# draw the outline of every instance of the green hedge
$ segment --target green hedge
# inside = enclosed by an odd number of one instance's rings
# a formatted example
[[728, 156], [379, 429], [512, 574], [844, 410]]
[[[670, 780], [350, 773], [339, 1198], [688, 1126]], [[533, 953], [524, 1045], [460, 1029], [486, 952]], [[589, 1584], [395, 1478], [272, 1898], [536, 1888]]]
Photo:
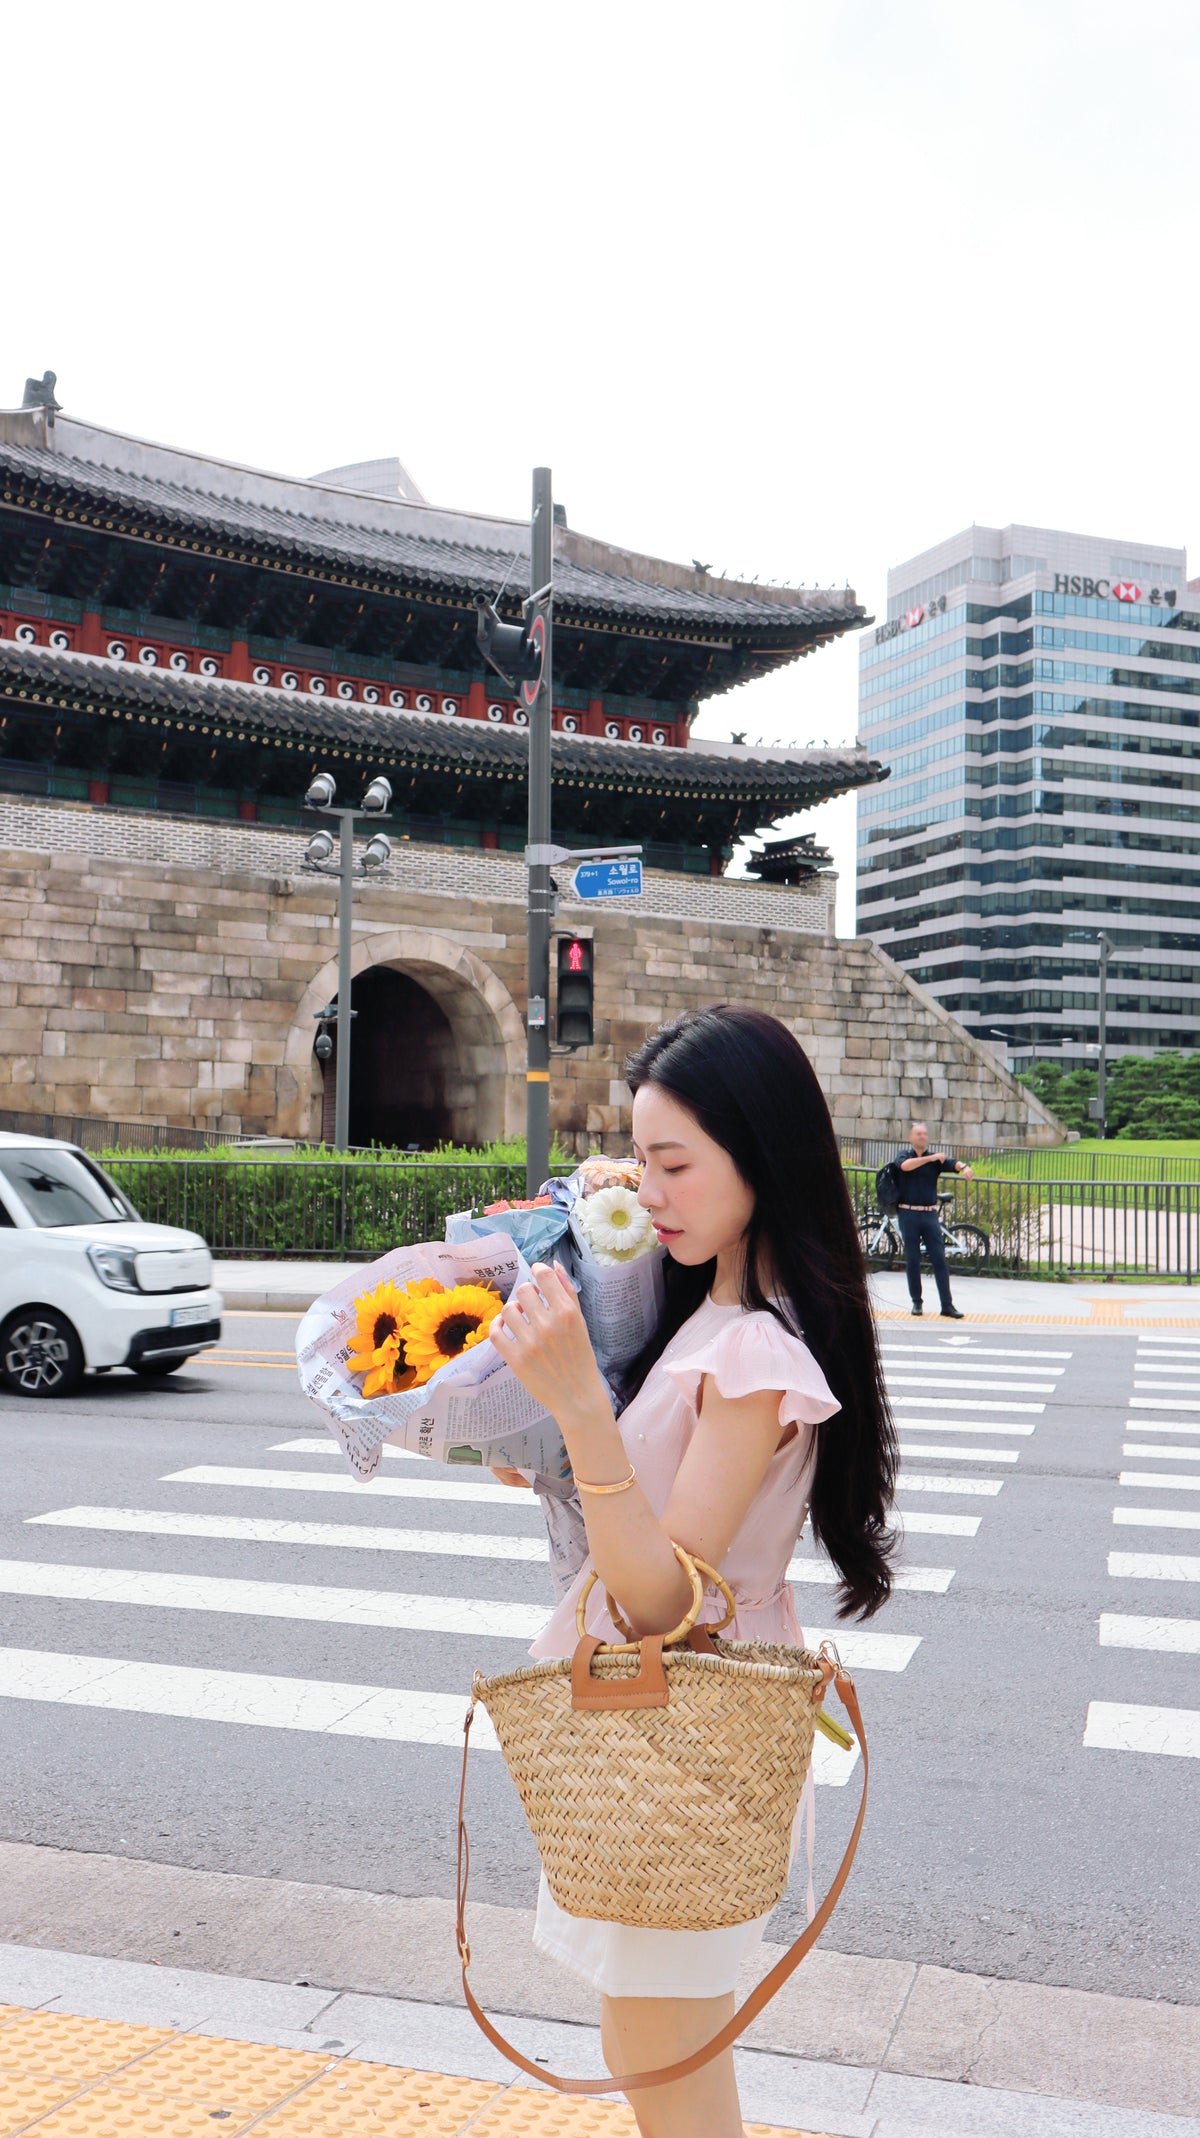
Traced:
[[[454, 1212], [525, 1195], [525, 1160], [482, 1155], [399, 1158], [389, 1152], [343, 1161], [322, 1150], [308, 1150], [274, 1156], [106, 1153], [101, 1161], [144, 1219], [199, 1232], [218, 1256], [243, 1258], [374, 1257], [398, 1245], [443, 1237], [445, 1218]], [[564, 1157], [553, 1170], [571, 1171], [574, 1162]]]

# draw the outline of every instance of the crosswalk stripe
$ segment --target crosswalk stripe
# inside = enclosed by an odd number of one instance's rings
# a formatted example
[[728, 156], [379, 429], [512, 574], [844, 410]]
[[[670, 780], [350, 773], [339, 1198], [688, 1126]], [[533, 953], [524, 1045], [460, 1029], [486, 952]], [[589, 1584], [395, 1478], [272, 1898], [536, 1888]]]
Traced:
[[214, 1539], [294, 1546], [426, 1554], [456, 1558], [483, 1558], [507, 1561], [544, 1562], [550, 1557], [547, 1537], [491, 1534], [445, 1530], [412, 1530], [361, 1524], [342, 1524], [87, 1506], [76, 1506], [26, 1518], [29, 1524], [106, 1532]]
[[921, 1644], [921, 1637], [879, 1633], [854, 1629], [813, 1627], [805, 1623], [803, 1628], [804, 1642], [809, 1649], [817, 1650], [825, 1640], [835, 1645], [847, 1669], [896, 1673], [904, 1670]]
[[[1144, 1421], [1130, 1418], [1125, 1421], [1124, 1431], [1128, 1432], [1149, 1433], [1166, 1433], [1182, 1435], [1195, 1435], [1200, 1429], [1195, 1420], [1183, 1420], [1175, 1422], [1158, 1419], [1151, 1421]], [[1144, 1403], [1142, 1407], [1156, 1407]], [[1132, 1398], [1132, 1402], [1136, 1403], [1138, 1399]]]
[[532, 1642], [546, 1625], [550, 1608], [461, 1597], [414, 1594], [125, 1569], [66, 1566], [20, 1561], [0, 1561], [0, 1590], [2, 1594], [308, 1621], [362, 1627], [491, 1637]]
[[1200, 1654], [1200, 1620], [1150, 1617], [1105, 1613], [1099, 1619], [1099, 1645], [1130, 1649], [1139, 1649], [1182, 1654]]
[[[933, 1375], [940, 1382], [967, 1382], [995, 1387], [1000, 1372], [995, 1366], [972, 1367], [959, 1360], [930, 1359], [898, 1365], [894, 1358], [884, 1353], [884, 1364], [888, 1378], [923, 1378]], [[1021, 1389], [1036, 1384], [1039, 1393], [1043, 1387], [1049, 1393], [1054, 1393], [1054, 1380], [1064, 1372], [1063, 1368], [1008, 1367], [1002, 1378], [1012, 1380], [1014, 1386]]]
[[973, 1537], [978, 1533], [982, 1517], [938, 1512], [912, 1512], [896, 1508], [896, 1517], [904, 1533], [914, 1535], [949, 1535]]
[[[897, 1446], [901, 1457], [906, 1459], [914, 1457], [924, 1461], [940, 1459], [985, 1463], [1014, 1464], [1020, 1459], [1016, 1450], [970, 1448], [955, 1446], [935, 1445], [900, 1441]], [[908, 1420], [907, 1429], [922, 1429]]]
[[[1180, 1366], [1138, 1364], [1134, 1366], [1135, 1380], [1148, 1380], [1152, 1377], [1158, 1377], [1156, 1385], [1195, 1388], [1200, 1379], [1200, 1363], [1188, 1371]], [[1163, 1376], [1183, 1376], [1175, 1380], [1162, 1380]]]
[[1169, 1555], [1112, 1552], [1108, 1556], [1108, 1572], [1111, 1577], [1179, 1582], [1200, 1582], [1200, 1557]]
[[[422, 1692], [394, 1688], [12, 1648], [0, 1648], [0, 1698], [172, 1717], [226, 1725], [230, 1724], [461, 1749], [467, 1694]], [[849, 1754], [819, 1737], [813, 1747], [813, 1777], [817, 1786], [845, 1786], [859, 1758], [857, 1744]], [[477, 1709], [471, 1745], [481, 1751], [499, 1750], [487, 1712]]]
[[997, 1497], [1003, 1488], [1004, 1480], [925, 1475], [904, 1471], [897, 1481], [897, 1491], [941, 1494]]
[[[182, 1718], [461, 1748], [468, 1692], [430, 1693], [378, 1686], [13, 1648], [0, 1648], [0, 1697]], [[498, 1750], [487, 1714], [477, 1714], [471, 1741], [482, 1749]]]
[[[954, 1579], [955, 1569], [933, 1566], [910, 1566], [896, 1569], [893, 1574], [893, 1588], [944, 1595]], [[787, 1577], [791, 1582], [835, 1586], [842, 1579], [834, 1566], [825, 1559], [792, 1559], [787, 1571]]]
[[1122, 1454], [1127, 1457], [1135, 1457], [1139, 1459], [1157, 1459], [1175, 1461], [1200, 1461], [1200, 1447], [1162, 1446], [1134, 1442], [1122, 1444]]
[[519, 1513], [531, 1513], [541, 1520], [536, 1500], [502, 1485], [473, 1480], [447, 1480], [438, 1475], [395, 1478], [376, 1476], [367, 1484], [350, 1473], [336, 1474], [218, 1465], [199, 1465], [163, 1476], [162, 1482], [176, 1482], [254, 1490], [305, 1491], [317, 1493], [432, 1500], [503, 1505]]
[[[1147, 1392], [1141, 1399], [1142, 1407], [1146, 1407], [1148, 1401], [1159, 1398], [1169, 1391], [1183, 1392], [1190, 1396], [1200, 1395], [1200, 1383], [1193, 1379], [1183, 1381], [1171, 1380], [1156, 1382], [1135, 1378], [1134, 1386], [1135, 1394], [1130, 1400], [1137, 1405], [1139, 1400], [1136, 1391], [1141, 1389]], [[1161, 1407], [1188, 1409], [1193, 1408], [1200, 1409], [1200, 1401], [1194, 1404], [1188, 1402], [1165, 1404]]]
[[1174, 1332], [1161, 1335], [1146, 1333], [1139, 1334], [1139, 1348], [1158, 1348], [1164, 1346], [1200, 1346], [1200, 1335], [1193, 1337]]
[[1194, 1710], [1094, 1701], [1089, 1706], [1084, 1738], [1084, 1747], [1187, 1757], [1200, 1758], [1200, 1711]]
[[[898, 1396], [892, 1399], [894, 1409], [925, 1406], [931, 1409], [961, 1410], [969, 1412], [1004, 1413], [1007, 1421], [1009, 1415], [1043, 1415], [1045, 1403], [1015, 1403], [998, 1400], [979, 1402], [965, 1400], [957, 1395], [943, 1399], [923, 1396]], [[989, 1426], [981, 1424], [969, 1424], [957, 1419], [952, 1422], [950, 1429], [987, 1431]], [[1034, 1427], [1006, 1423], [999, 1429], [1006, 1432], [1033, 1433]]]
[[[285, 1452], [308, 1455], [342, 1457], [342, 1450], [331, 1435], [312, 1437], [304, 1436], [269, 1445], [267, 1452]], [[428, 1459], [411, 1451], [385, 1444], [381, 1451], [384, 1460], [397, 1460], [407, 1462], [420, 1462]]]
[[[1129, 1398], [1131, 1408], [1174, 1410], [1185, 1411], [1189, 1410], [1200, 1411], [1200, 1400], [1193, 1402], [1181, 1400], [1177, 1395], [1169, 1398], [1162, 1396], [1139, 1396], [1135, 1394]], [[1196, 1431], [1196, 1424], [1182, 1425], [1175, 1427], [1156, 1427], [1156, 1429]]]
[[[499, 1603], [492, 1600], [245, 1580], [18, 1561], [0, 1561], [0, 1594], [250, 1616], [384, 1630], [427, 1631], [532, 1642], [542, 1630], [550, 1614], [548, 1608]], [[828, 1628], [805, 1628], [806, 1645], [817, 1648], [824, 1639], [835, 1643], [847, 1668], [893, 1672], [905, 1670], [922, 1637]]]
[[[1063, 1350], [1019, 1349], [1006, 1347], [978, 1345], [970, 1340], [944, 1339], [936, 1346], [914, 1342], [907, 1343], [885, 1338], [882, 1348], [884, 1359], [895, 1356], [945, 1360], [952, 1365], [982, 1357], [1000, 1358], [1010, 1361], [1014, 1359], [1058, 1359], [1069, 1361], [1074, 1352]], [[957, 1357], [952, 1357], [946, 1347], [960, 1342], [964, 1345]], [[1064, 1367], [1047, 1367], [1044, 1372], [1062, 1373]]]
[[1200, 1529], [1200, 1511], [1180, 1508], [1118, 1508], [1113, 1511], [1113, 1523], [1118, 1526], [1137, 1526], [1161, 1528]]
[[[946, 1419], [921, 1416], [917, 1418], [905, 1417], [899, 1421], [905, 1431], [960, 1432], [979, 1434], [992, 1434], [998, 1437], [1031, 1437], [1037, 1429], [1033, 1424], [1010, 1420], [996, 1421], [957, 1417]], [[893, 1402], [893, 1408], [900, 1409], [905, 1399]], [[911, 1404], [917, 1403], [922, 1399], [906, 1399]]]
[[[1121, 1471], [1117, 1482], [1123, 1487], [1162, 1490], [1200, 1491], [1200, 1475], [1193, 1475], [1169, 1473], [1150, 1473]], [[1148, 1451], [1132, 1449], [1126, 1452], [1140, 1454]]]

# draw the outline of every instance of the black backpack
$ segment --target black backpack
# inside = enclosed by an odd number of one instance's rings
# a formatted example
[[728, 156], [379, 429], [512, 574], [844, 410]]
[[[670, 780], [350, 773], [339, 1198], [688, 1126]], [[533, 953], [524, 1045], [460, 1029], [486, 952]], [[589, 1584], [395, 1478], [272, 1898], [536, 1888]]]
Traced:
[[893, 1160], [880, 1167], [876, 1174], [875, 1183], [877, 1201], [881, 1211], [893, 1210], [899, 1207], [901, 1192], [901, 1177], [899, 1161]]

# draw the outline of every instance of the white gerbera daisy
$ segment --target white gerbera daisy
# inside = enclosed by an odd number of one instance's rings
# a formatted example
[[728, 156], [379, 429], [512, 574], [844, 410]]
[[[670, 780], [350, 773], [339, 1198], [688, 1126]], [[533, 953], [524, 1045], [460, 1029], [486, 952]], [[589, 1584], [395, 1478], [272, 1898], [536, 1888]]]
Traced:
[[648, 1214], [639, 1203], [633, 1190], [620, 1186], [603, 1189], [576, 1205], [576, 1218], [593, 1250], [620, 1255], [622, 1259], [630, 1259], [654, 1244], [653, 1227]]

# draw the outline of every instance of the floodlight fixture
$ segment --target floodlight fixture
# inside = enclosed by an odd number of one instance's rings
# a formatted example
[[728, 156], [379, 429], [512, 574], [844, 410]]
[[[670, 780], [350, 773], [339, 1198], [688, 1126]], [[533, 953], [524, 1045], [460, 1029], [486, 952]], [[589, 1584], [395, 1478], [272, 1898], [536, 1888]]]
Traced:
[[390, 841], [384, 833], [378, 831], [368, 843], [361, 857], [363, 870], [374, 871], [384, 868], [390, 860], [392, 850]]
[[321, 772], [314, 777], [306, 792], [304, 800], [307, 807], [315, 809], [327, 809], [333, 805], [336, 794], [336, 783], [332, 775], [327, 772]]
[[313, 867], [329, 862], [333, 852], [334, 842], [332, 834], [326, 829], [321, 829], [309, 840], [305, 852], [306, 862]]
[[362, 809], [368, 813], [379, 814], [386, 812], [390, 806], [392, 794], [391, 784], [386, 777], [380, 776], [372, 780], [363, 797]]

